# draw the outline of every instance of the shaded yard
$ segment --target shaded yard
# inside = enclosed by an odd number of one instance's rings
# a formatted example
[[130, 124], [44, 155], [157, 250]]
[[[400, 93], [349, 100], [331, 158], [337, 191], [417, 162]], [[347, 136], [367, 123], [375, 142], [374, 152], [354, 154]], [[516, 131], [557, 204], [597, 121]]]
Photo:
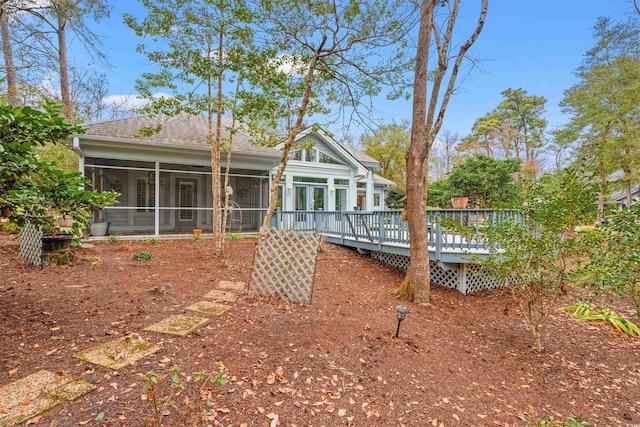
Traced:
[[[217, 361], [225, 364], [229, 382], [211, 388], [216, 423], [265, 427], [276, 413], [281, 426], [385, 425], [474, 425], [525, 425], [524, 419], [576, 417], [601, 427], [640, 424], [640, 340], [626, 337], [607, 327], [582, 322], [561, 311], [554, 312], [544, 336], [547, 352], [541, 356], [531, 351], [531, 337], [505, 289], [467, 296], [435, 286], [433, 306], [407, 304], [412, 311], [403, 323], [399, 339], [391, 338], [396, 329], [395, 306], [402, 303], [391, 294], [402, 281], [402, 273], [346, 249], [325, 244], [318, 261], [313, 306], [304, 307], [246, 296], [228, 304], [233, 307], [186, 338], [145, 331], [148, 326], [174, 314], [186, 314], [185, 308], [199, 301], [221, 281], [248, 281], [255, 240], [229, 241], [225, 260], [212, 259], [210, 241], [162, 241], [154, 245], [140, 241], [92, 242], [95, 247], [77, 249], [74, 265], [34, 270], [17, 260], [18, 243], [0, 234], [0, 387], [41, 369], [66, 373], [95, 385], [96, 390], [75, 401], [58, 406], [37, 420], [36, 425], [71, 426], [87, 421], [86, 425], [145, 426], [151, 408], [142, 398], [142, 381], [137, 375], [149, 371], [166, 372], [175, 364], [189, 372], [215, 369]], [[71, 357], [80, 351], [124, 336], [141, 337], [163, 347], [160, 351], [116, 372]], [[132, 260], [133, 253], [148, 250], [153, 258], [146, 262]], [[169, 408], [165, 419], [174, 426], [178, 410]], [[184, 398], [194, 386], [175, 398], [184, 409]]]

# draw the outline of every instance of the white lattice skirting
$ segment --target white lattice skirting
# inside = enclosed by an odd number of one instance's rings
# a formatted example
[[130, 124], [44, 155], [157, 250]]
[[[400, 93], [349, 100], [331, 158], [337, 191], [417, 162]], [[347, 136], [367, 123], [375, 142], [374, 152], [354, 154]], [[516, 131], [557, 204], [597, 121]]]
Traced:
[[[481, 266], [477, 264], [455, 264], [457, 267], [449, 269], [442, 268], [440, 264], [436, 261], [430, 261], [430, 267], [431, 281], [438, 285], [453, 289], [456, 289], [465, 294], [469, 294], [483, 290], [499, 288], [506, 285], [507, 282], [499, 279], [490, 274]], [[371, 253], [372, 258], [376, 259], [389, 265], [406, 270], [409, 264], [409, 257], [395, 254], [373, 251]]]

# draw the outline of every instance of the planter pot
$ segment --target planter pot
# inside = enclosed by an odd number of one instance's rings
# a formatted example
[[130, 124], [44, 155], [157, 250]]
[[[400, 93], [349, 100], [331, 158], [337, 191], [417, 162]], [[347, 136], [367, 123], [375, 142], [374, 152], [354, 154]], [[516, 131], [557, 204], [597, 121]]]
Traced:
[[202, 233], [202, 229], [193, 229], [193, 234], [197, 236], [200, 236]]
[[109, 222], [101, 222], [99, 223], [91, 223], [90, 231], [90, 235], [99, 237], [104, 236], [107, 234], [109, 226]]
[[453, 197], [455, 198], [451, 198], [451, 203], [453, 208], [456, 209], [466, 209], [468, 206], [469, 202], [469, 198], [467, 197]]
[[42, 252], [50, 252], [57, 251], [69, 248], [73, 240], [74, 234], [57, 234], [55, 235], [44, 235], [41, 240], [42, 242]]
[[61, 218], [58, 220], [60, 228], [68, 228], [72, 227], [73, 223], [73, 218], [68, 216], [66, 216]]

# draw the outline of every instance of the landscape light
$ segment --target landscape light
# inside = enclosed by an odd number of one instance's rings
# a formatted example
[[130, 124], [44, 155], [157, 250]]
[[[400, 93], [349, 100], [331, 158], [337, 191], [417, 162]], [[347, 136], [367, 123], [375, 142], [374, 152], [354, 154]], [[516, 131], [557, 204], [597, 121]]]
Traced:
[[405, 318], [406, 316], [410, 311], [406, 306], [402, 305], [398, 305], [396, 308], [397, 312], [397, 316], [398, 322], [397, 330], [395, 336], [397, 339], [399, 332], [401, 323]]

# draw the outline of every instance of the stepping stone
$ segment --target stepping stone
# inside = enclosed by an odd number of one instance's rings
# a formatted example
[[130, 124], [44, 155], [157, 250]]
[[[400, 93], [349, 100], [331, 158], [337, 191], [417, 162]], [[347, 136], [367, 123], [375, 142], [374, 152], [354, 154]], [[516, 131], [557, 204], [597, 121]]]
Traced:
[[59, 404], [76, 399], [95, 389], [95, 386], [83, 380], [57, 374], [44, 370], [42, 370], [0, 388], [0, 426], [13, 426], [23, 422], [42, 412], [49, 410]]
[[215, 315], [220, 315], [225, 312], [231, 308], [231, 306], [215, 302], [207, 301], [200, 301], [186, 308], [188, 310], [199, 312], [204, 314]]
[[211, 291], [205, 295], [205, 298], [222, 301], [231, 302], [235, 302], [237, 298], [237, 294], [232, 292], [228, 292], [220, 290], [213, 290]]
[[179, 315], [173, 315], [144, 329], [147, 331], [176, 335], [184, 337], [190, 334], [209, 321], [209, 319], [199, 317]]
[[120, 339], [108, 342], [72, 355], [74, 357], [87, 362], [103, 366], [116, 371], [126, 366], [134, 363], [143, 358], [160, 350], [161, 347], [151, 343], [137, 339], [125, 337]]
[[246, 288], [246, 283], [244, 282], [221, 281], [220, 281], [219, 280], [218, 287], [223, 290], [228, 290], [240, 292], [244, 292]]

